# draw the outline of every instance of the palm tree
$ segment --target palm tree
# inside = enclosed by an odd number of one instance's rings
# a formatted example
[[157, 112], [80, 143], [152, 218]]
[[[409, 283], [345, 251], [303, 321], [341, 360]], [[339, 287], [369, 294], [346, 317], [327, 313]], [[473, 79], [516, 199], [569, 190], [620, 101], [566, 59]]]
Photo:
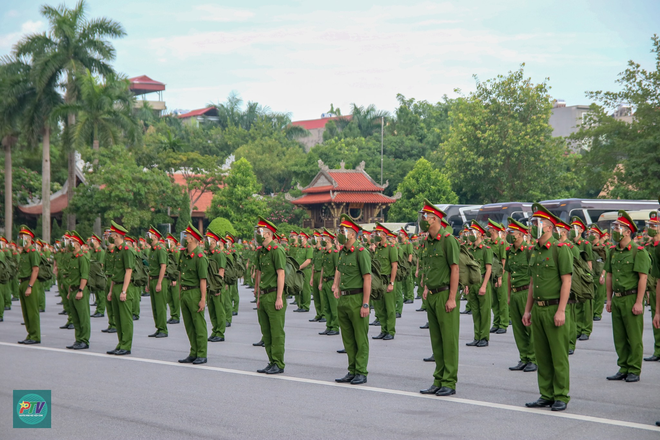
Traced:
[[[49, 21], [49, 29], [46, 33], [29, 35], [17, 44], [15, 51], [18, 57], [39, 55], [34, 60], [36, 87], [43, 88], [54, 79], [57, 84], [62, 83], [64, 90], [64, 100], [68, 105], [77, 101], [79, 93], [75, 76], [84, 74], [84, 69], [105, 76], [113, 74], [115, 70], [106, 62], [115, 59], [115, 48], [105, 39], [122, 37], [126, 34], [121, 24], [106, 18], [86, 19], [86, 2], [79, 0], [74, 9], [69, 9], [63, 4], [55, 8], [45, 5], [41, 9], [41, 14]], [[68, 177], [70, 188], [68, 192], [68, 201], [70, 206], [75, 185], [75, 150], [68, 140]], [[75, 229], [75, 214], [68, 214], [68, 229]], [[71, 126], [75, 124], [75, 114], [68, 114], [66, 125]]]
[[377, 110], [374, 104], [372, 104], [366, 107], [360, 106], [353, 104], [352, 113], [352, 118], [350, 119], [350, 123], [355, 125], [358, 129], [362, 137], [368, 137], [380, 131], [381, 123], [381, 118], [386, 118], [389, 116], [388, 112]]

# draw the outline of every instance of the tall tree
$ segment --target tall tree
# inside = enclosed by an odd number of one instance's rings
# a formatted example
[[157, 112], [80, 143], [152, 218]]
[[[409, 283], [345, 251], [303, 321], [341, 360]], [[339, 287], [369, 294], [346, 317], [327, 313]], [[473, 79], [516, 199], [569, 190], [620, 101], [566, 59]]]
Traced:
[[[46, 5], [42, 6], [41, 13], [49, 22], [49, 29], [46, 33], [29, 35], [19, 42], [16, 48], [17, 57], [38, 55], [34, 62], [36, 85], [40, 89], [52, 81], [64, 84], [64, 99], [67, 104], [73, 103], [80, 97], [75, 77], [84, 74], [84, 69], [106, 76], [115, 72], [107, 62], [115, 59], [115, 49], [106, 38], [116, 38], [124, 36], [125, 32], [121, 24], [106, 18], [86, 19], [86, 2], [79, 0], [75, 7], [70, 9], [63, 4], [56, 8]], [[71, 142], [67, 142], [69, 147], [68, 160], [68, 181], [71, 189], [75, 188], [75, 150]], [[75, 214], [70, 213], [68, 217], [68, 229], [75, 229]], [[75, 124], [75, 115], [69, 114], [66, 123], [70, 127]], [[73, 189], [68, 192], [68, 202], [71, 204], [74, 193]]]

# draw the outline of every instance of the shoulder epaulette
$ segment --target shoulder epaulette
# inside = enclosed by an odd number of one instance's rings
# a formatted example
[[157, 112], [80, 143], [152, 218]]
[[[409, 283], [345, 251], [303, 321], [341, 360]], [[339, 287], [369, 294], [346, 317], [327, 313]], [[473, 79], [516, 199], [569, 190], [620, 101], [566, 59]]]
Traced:
[[447, 237], [448, 237], [452, 234], [448, 233], [444, 236]]
[[359, 250], [359, 251], [363, 251], [364, 249], [364, 247], [360, 247]]
[[508, 248], [507, 246], [505, 250], [507, 251], [511, 250], [510, 249], [509, 245]]
[[610, 246], [610, 249], [614, 249], [616, 246], [617, 245], [614, 245]]
[[561, 242], [560, 242], [556, 244], [558, 245], [556, 246], [561, 247], [565, 245], [565, 243]]
[[642, 246], [638, 246], [638, 250], [642, 250], [645, 248]]
[[490, 249], [490, 246], [486, 246], [487, 249]]

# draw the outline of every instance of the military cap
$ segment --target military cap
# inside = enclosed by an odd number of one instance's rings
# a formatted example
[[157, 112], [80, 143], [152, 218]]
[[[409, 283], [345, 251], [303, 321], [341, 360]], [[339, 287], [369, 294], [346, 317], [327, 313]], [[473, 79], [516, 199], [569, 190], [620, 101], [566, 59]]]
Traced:
[[628, 213], [624, 210], [620, 210], [618, 211], [618, 215], [617, 222], [618, 222], [626, 226], [630, 229], [632, 233], [636, 233], [638, 231], [638, 227], [637, 226]]
[[111, 232], [124, 236], [128, 233], [128, 230], [114, 221], [111, 221]]
[[437, 216], [441, 219], [443, 219], [447, 214], [443, 211], [442, 210], [437, 208], [429, 201], [425, 197], [424, 201], [424, 205], [423, 208], [418, 212], [423, 213], [429, 213]]
[[363, 229], [353, 221], [348, 215], [342, 213], [341, 218], [340, 227], [343, 227], [351, 229], [358, 233]]
[[489, 217], [487, 226], [489, 226], [499, 231], [504, 231], [505, 229], [502, 224], [498, 223], [490, 218]]
[[554, 226], [560, 219], [550, 212], [547, 208], [542, 205], [538, 203], [534, 203], [532, 206], [533, 217], [542, 218], [550, 221]]
[[588, 230], [586, 226], [580, 217], [576, 216], [573, 216], [572, 218], [571, 216], [571, 226], [577, 226], [581, 228], [584, 231]]
[[508, 220], [508, 227], [509, 229], [513, 229], [523, 233], [523, 234], [527, 234], [529, 231], [528, 232], [528, 227], [516, 220], [511, 217], [508, 217], [507, 222]]
[[480, 223], [475, 220], [472, 220], [470, 226], [470, 228], [476, 230], [481, 233], [485, 235], [486, 235], [486, 231], [485, 230]]
[[277, 229], [275, 225], [271, 222], [260, 216], [258, 218], [258, 222], [256, 227], [266, 228], [270, 230], [275, 236], [277, 232]]
[[185, 231], [186, 233], [190, 235], [198, 241], [202, 241], [202, 235], [199, 231], [199, 230], [195, 228], [192, 224], [193, 223], [189, 223]]
[[78, 232], [74, 230], [70, 234], [70, 238], [75, 241], [79, 243], [81, 246], [85, 243], [82, 237]]
[[26, 225], [22, 225], [20, 226], [19, 235], [27, 235], [31, 237], [33, 240], [35, 237], [35, 235], [33, 231]]

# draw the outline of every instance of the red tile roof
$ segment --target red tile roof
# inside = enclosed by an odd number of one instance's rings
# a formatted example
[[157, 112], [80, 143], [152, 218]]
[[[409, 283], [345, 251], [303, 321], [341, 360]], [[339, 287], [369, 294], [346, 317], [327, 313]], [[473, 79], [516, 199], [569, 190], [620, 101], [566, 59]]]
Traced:
[[329, 170], [328, 173], [335, 182], [334, 190], [341, 191], [381, 191], [384, 189], [378, 185], [364, 172], [357, 170]]
[[[331, 120], [336, 120], [340, 117], [328, 117], [319, 119], [309, 120], [295, 121], [291, 123], [291, 125], [303, 127], [304, 129], [308, 130], [324, 128], [327, 122]], [[345, 117], [341, 117], [344, 119], [350, 120], [351, 116], [350, 115]]]
[[[68, 200], [67, 195], [68, 194], [64, 193], [59, 196], [51, 199], [51, 215], [58, 214], [62, 212], [68, 205]], [[29, 215], [41, 215], [43, 207], [41, 203], [33, 205], [25, 206], [18, 205], [18, 209], [23, 213]]]
[[153, 91], [165, 91], [165, 84], [154, 80], [145, 75], [144, 75], [128, 79], [130, 82], [130, 89], [137, 92], [142, 93]]
[[306, 194], [299, 198], [292, 201], [293, 204], [304, 205], [328, 203], [365, 203], [376, 204], [374, 203], [389, 204], [394, 203], [396, 200], [380, 193], [358, 192], [341, 192], [336, 194], [334, 200], [329, 193], [315, 194]]
[[315, 193], [328, 192], [336, 188], [332, 185], [328, 185], [326, 186], [322, 186], [306, 188], [301, 191], [304, 193]]
[[[213, 194], [211, 191], [206, 191], [200, 195], [202, 196], [194, 203], [192, 217], [204, 217], [206, 212], [211, 205]], [[182, 186], [187, 187], [185, 177], [182, 173], [175, 173], [173, 176], [175, 183]], [[199, 190], [193, 190], [190, 195], [191, 197], [191, 204], [199, 195]]]
[[202, 109], [194, 110], [187, 113], [178, 115], [177, 117], [182, 119], [184, 118], [188, 118], [192, 117], [205, 115], [212, 116], [217, 116], [217, 109], [213, 106], [212, 106]]

